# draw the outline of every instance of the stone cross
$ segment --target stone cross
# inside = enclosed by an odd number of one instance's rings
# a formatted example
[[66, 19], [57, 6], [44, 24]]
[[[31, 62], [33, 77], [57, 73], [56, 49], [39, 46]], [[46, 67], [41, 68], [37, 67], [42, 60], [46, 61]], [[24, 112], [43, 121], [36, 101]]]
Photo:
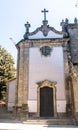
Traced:
[[30, 25], [28, 21], [25, 25], [26, 29], [26, 33], [29, 33], [29, 29]]
[[40, 12], [44, 13], [44, 21], [46, 21], [46, 13], [49, 11], [45, 9]]

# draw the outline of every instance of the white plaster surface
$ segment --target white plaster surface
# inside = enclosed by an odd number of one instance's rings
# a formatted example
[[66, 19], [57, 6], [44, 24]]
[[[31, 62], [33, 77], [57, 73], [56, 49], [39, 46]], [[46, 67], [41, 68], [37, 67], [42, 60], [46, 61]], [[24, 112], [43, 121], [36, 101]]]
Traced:
[[[59, 101], [66, 100], [65, 94], [65, 90], [64, 73], [64, 69], [63, 52], [63, 48], [61, 47], [54, 47], [52, 51], [50, 56], [46, 57], [42, 55], [39, 49], [40, 48], [30, 48], [29, 53], [29, 86], [28, 95], [28, 99], [29, 111], [30, 109], [33, 113], [33, 106], [35, 111], [36, 109], [37, 111], [36, 107], [37, 109], [37, 104], [33, 102], [36, 101], [37, 103], [37, 87], [38, 87], [36, 83], [40, 81], [48, 80], [52, 81], [56, 81], [57, 82], [56, 89], [56, 99]], [[61, 111], [61, 112], [65, 110], [65, 106], [64, 103], [62, 107], [61, 106], [61, 105], [60, 106], [57, 110]], [[31, 102], [30, 104], [31, 100], [33, 100], [32, 104]], [[62, 104], [62, 102], [60, 103], [58, 104]]]
[[52, 31], [49, 31], [47, 36], [45, 37], [41, 31], [40, 30], [37, 34], [30, 36], [29, 35], [29, 39], [41, 39], [54, 38], [63, 38], [63, 34], [57, 34]]
[[57, 112], [66, 112], [66, 100], [57, 100]]
[[16, 80], [13, 80], [9, 82], [8, 85], [8, 110], [12, 110], [14, 108], [12, 108], [15, 104], [15, 90], [16, 84]]
[[28, 103], [29, 109], [28, 107], [29, 111], [30, 112], [37, 112], [37, 100], [29, 100]]

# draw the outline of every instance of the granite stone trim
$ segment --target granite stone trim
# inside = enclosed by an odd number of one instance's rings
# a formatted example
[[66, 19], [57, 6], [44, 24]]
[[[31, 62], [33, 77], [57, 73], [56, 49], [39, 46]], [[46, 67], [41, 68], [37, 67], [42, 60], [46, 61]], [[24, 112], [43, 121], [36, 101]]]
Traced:
[[23, 94], [22, 91], [23, 93], [22, 89], [23, 91], [23, 70], [24, 72], [23, 68], [24, 70], [23, 65], [23, 44], [21, 44], [20, 47], [20, 52], [19, 65], [19, 73], [18, 86], [18, 103], [17, 104], [20, 108], [22, 105], [22, 99], [23, 97], [22, 98]]
[[50, 81], [46, 80], [45, 80], [41, 82], [39, 82], [37, 83], [38, 87], [37, 88], [37, 117], [40, 117], [40, 88], [42, 88], [46, 86], [51, 87], [49, 88], [53, 88], [53, 92], [54, 106], [54, 117], [58, 116], [57, 115], [56, 106], [56, 84], [58, 83]]

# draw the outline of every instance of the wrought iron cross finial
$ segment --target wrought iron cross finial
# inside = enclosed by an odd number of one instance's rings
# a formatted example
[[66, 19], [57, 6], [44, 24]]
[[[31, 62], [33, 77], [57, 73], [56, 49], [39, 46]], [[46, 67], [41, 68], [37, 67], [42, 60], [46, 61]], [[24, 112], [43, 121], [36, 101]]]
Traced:
[[44, 8], [45, 9], [40, 12], [44, 13], [44, 21], [46, 21], [46, 13], [49, 11]]

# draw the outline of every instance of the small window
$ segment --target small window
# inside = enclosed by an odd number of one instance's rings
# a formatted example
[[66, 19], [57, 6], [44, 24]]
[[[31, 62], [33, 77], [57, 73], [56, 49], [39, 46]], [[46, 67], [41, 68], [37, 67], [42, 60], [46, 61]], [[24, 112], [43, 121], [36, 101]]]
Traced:
[[50, 55], [51, 49], [49, 46], [42, 46], [44, 47], [40, 48], [40, 50], [42, 53], [42, 55], [46, 56]]

